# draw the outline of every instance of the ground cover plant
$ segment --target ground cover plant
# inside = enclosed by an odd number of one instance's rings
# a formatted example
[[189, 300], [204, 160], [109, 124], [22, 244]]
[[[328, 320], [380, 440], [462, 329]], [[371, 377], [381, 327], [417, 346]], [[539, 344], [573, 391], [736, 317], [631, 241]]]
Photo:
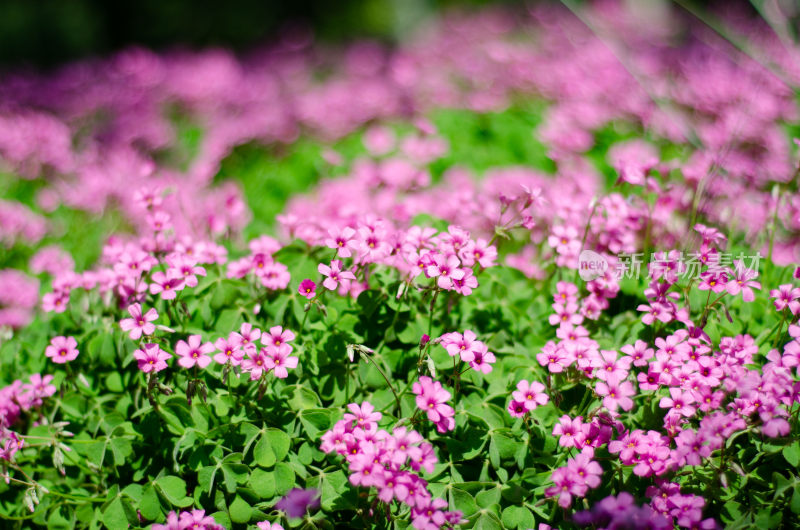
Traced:
[[240, 58], [221, 50], [157, 54], [138, 48], [43, 75], [13, 74], [0, 81], [0, 147], [3, 195], [0, 205], [0, 379], [0, 515], [5, 527], [160, 528], [793, 528], [800, 517], [800, 382], [800, 281], [798, 246], [797, 49], [775, 10], [765, 3], [759, 19], [738, 11], [696, 15], [678, 8], [654, 18], [613, 1], [573, 9], [549, 6], [514, 13], [495, 11], [447, 15], [396, 50], [365, 42], [334, 50], [312, 44], [307, 35], [293, 34], [268, 49]]

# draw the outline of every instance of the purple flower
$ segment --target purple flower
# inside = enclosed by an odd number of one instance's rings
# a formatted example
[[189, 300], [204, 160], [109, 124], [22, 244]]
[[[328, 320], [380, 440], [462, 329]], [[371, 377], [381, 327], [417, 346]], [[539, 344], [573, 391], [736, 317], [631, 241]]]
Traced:
[[318, 490], [314, 489], [306, 489], [292, 488], [274, 507], [286, 513], [288, 517], [295, 518], [301, 517], [306, 513], [308, 509], [312, 509], [318, 507], [320, 503]]

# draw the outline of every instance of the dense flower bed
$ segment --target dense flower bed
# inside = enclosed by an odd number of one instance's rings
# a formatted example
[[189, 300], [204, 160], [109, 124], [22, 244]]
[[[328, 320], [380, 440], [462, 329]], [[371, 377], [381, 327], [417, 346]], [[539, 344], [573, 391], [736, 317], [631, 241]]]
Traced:
[[314, 45], [308, 35], [289, 34], [274, 46], [244, 58], [221, 51], [156, 54], [143, 49], [69, 66], [49, 75], [14, 74], [0, 82], [0, 181], [10, 192], [0, 202], [0, 361], [4, 369], [0, 397], [0, 519], [17, 526], [139, 528], [431, 528], [704, 528], [791, 527], [799, 519], [800, 296], [797, 129], [797, 48], [762, 22], [734, 13], [713, 15], [715, 30], [677, 11], [657, 21], [609, 1], [576, 11], [546, 6], [521, 13], [451, 14], [396, 50], [365, 42], [336, 50]]

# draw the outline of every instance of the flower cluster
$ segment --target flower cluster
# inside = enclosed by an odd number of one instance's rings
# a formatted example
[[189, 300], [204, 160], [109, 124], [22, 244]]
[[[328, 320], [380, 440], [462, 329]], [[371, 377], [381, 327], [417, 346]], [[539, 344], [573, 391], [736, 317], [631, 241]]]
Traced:
[[447, 502], [432, 497], [425, 481], [418, 473], [423, 470], [431, 474], [437, 461], [432, 445], [426, 442], [418, 432], [397, 426], [391, 433], [377, 427], [382, 415], [367, 401], [360, 405], [353, 403], [348, 405], [349, 412], [328, 431], [322, 437], [321, 449], [327, 453], [335, 452], [345, 457], [348, 465], [350, 483], [357, 486], [376, 489], [378, 499], [387, 504], [395, 500], [410, 507], [413, 527], [419, 530], [436, 530], [443, 527], [449, 528], [462, 523], [462, 514], [457, 511], [447, 511]]
[[199, 509], [195, 509], [190, 511], [182, 511], [178, 513], [171, 511], [167, 516], [166, 524], [153, 524], [151, 530], [225, 530], [225, 527], [219, 524], [209, 515], [205, 515], [205, 510]]
[[17, 379], [11, 384], [0, 389], [0, 460], [11, 461], [17, 451], [23, 447], [24, 441], [18, 434], [11, 429], [18, 421], [23, 414], [32, 414], [34, 410], [42, 406], [45, 399], [55, 394], [57, 389], [52, 383], [54, 376], [50, 375], [33, 374], [29, 378], [27, 383]]
[[440, 382], [434, 381], [429, 376], [421, 376], [418, 381], [413, 384], [412, 390], [416, 397], [416, 402], [418, 409], [424, 412], [429, 420], [436, 425], [437, 431], [442, 433], [455, 429], [454, 409], [446, 403], [451, 397], [451, 393], [443, 388]]
[[475, 333], [469, 330], [465, 330], [463, 334], [456, 332], [447, 333], [439, 337], [438, 341], [447, 351], [451, 357], [458, 357], [462, 361], [468, 363], [470, 368], [482, 374], [487, 374], [492, 371], [492, 365], [496, 362], [496, 358], [494, 354], [488, 350], [488, 346], [483, 342], [477, 339]]

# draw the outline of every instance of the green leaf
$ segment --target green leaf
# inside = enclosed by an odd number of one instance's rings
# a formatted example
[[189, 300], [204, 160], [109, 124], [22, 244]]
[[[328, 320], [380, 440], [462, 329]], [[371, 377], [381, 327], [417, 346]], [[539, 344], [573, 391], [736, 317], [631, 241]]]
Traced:
[[798, 467], [800, 464], [800, 442], [796, 442], [791, 445], [789, 445], [783, 448], [782, 453], [787, 462], [793, 467]]
[[254, 448], [253, 454], [255, 462], [260, 466], [265, 467], [272, 467], [276, 462], [276, 456], [274, 452], [269, 438], [265, 432], [256, 444]]
[[103, 512], [102, 519], [103, 523], [111, 530], [126, 529], [130, 526], [129, 525], [122, 499], [121, 497], [116, 497], [106, 508]]
[[457, 510], [461, 511], [467, 518], [479, 510], [476, 502], [472, 495], [462, 489], [456, 488], [450, 488], [449, 493], [449, 503]]
[[131, 441], [126, 438], [113, 438], [110, 443], [115, 465], [116, 466], [121, 466], [125, 464], [128, 458], [133, 452]]
[[186, 485], [184, 481], [178, 477], [174, 476], [164, 476], [155, 480], [154, 484], [156, 488], [171, 505], [184, 508], [194, 503], [191, 498], [186, 496]]
[[143, 489], [141, 498], [138, 504], [137, 508], [145, 519], [150, 520], [156, 520], [161, 517], [162, 514], [161, 505], [156, 492], [152, 485], [149, 484]]
[[284, 432], [277, 429], [267, 429], [264, 436], [268, 439], [273, 451], [275, 459], [278, 461], [282, 461], [288, 453], [291, 447], [291, 438]]
[[533, 514], [526, 508], [519, 506], [508, 506], [502, 513], [502, 523], [507, 528], [516, 528], [523, 529], [534, 528], [535, 522]]
[[230, 520], [236, 523], [248, 523], [251, 518], [253, 510], [251, 506], [238, 495], [236, 497], [229, 507]]
[[221, 467], [223, 474], [223, 478], [227, 492], [230, 493], [235, 493], [238, 484], [243, 484], [247, 481], [250, 469], [245, 465], [237, 463], [224, 463]]
[[800, 485], [796, 485], [794, 489], [792, 497], [790, 503], [790, 508], [792, 512], [796, 514], [800, 514]]
[[202, 468], [198, 472], [198, 483], [199, 487], [205, 491], [210, 494], [213, 488], [216, 473], [220, 466], [207, 466]]
[[479, 518], [475, 521], [475, 525], [473, 527], [474, 530], [502, 530], [502, 525], [500, 521], [497, 516], [490, 512], [486, 512], [481, 514]]
[[321, 431], [327, 430], [331, 426], [333, 418], [332, 419], [333, 412], [327, 409], [308, 409], [300, 411], [299, 416], [300, 421], [310, 438], [316, 439]]
[[482, 508], [487, 508], [492, 505], [500, 502], [501, 496], [501, 492], [499, 487], [492, 488], [482, 491], [476, 495], [475, 499], [476, 499], [478, 505]]
[[257, 468], [251, 474], [248, 481], [251, 488], [258, 497], [263, 500], [267, 500], [271, 499], [275, 496], [276, 488], [276, 482], [274, 473]]
[[284, 494], [294, 487], [295, 483], [295, 474], [292, 468], [287, 464], [282, 462], [275, 465], [274, 474], [276, 486], [276, 494], [280, 495]]

